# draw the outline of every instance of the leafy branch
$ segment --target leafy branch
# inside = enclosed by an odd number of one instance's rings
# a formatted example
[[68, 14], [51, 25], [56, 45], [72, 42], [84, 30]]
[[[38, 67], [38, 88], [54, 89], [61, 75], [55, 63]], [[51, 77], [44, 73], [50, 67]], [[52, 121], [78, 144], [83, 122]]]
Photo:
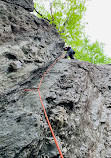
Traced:
[[34, 8], [35, 12], [41, 16], [41, 17], [49, 22], [50, 22], [50, 20], [46, 18]]

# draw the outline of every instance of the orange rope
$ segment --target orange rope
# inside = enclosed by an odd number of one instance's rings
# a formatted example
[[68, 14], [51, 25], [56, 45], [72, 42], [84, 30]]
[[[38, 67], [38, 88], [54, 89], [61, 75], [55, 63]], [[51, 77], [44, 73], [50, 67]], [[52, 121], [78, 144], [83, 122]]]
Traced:
[[24, 89], [24, 93], [26, 91], [32, 91], [30, 90], [34, 91], [38, 90], [38, 88], [34, 88], [32, 89]]
[[[49, 120], [44, 106], [43, 103], [40, 92], [40, 90], [39, 90], [42, 82], [45, 75], [52, 67], [57, 61], [58, 60], [64, 57], [64, 54], [62, 57], [62, 54], [60, 58], [59, 56], [54, 62], [47, 70], [42, 76], [41, 80], [39, 84], [38, 90], [39, 96], [42, 106], [46, 119], [48, 124], [53, 137], [58, 150], [61, 157], [62, 158], [64, 158], [59, 146], [54, 133]], [[37, 90], [35, 89], [25, 89], [24, 91]]]
[[46, 119], [48, 124], [53, 137], [58, 150], [61, 157], [62, 158], [64, 158], [61, 151], [57, 141], [54, 133], [49, 120], [45, 109], [43, 103], [40, 93], [39, 88], [38, 91], [40, 99], [44, 112]]
[[40, 99], [43, 109], [46, 119], [48, 124], [53, 137], [58, 150], [61, 157], [62, 158], [64, 158], [61, 151], [57, 141], [54, 133], [49, 120], [44, 106], [43, 103], [40, 93], [39, 89], [40, 89], [41, 84], [45, 75], [52, 67], [57, 61], [58, 60], [63, 57], [61, 56], [62, 57], [58, 57], [54, 62], [47, 70], [42, 76], [38, 89], [38, 91]]

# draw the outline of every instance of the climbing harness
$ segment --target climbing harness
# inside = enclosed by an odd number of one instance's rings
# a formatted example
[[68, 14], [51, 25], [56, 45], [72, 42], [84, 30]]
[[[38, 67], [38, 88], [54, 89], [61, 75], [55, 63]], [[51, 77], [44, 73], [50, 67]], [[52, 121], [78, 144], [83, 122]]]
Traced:
[[49, 120], [44, 106], [43, 103], [40, 92], [40, 90], [39, 90], [44, 77], [46, 74], [53, 66], [58, 60], [64, 57], [63, 53], [62, 55], [57, 58], [54, 62], [46, 71], [42, 76], [41, 81], [40, 79], [39, 87], [37, 88], [31, 89], [24, 89], [24, 91], [37, 90], [38, 89], [38, 92], [39, 96], [42, 106], [46, 119], [48, 124], [53, 137], [57, 148], [59, 152], [61, 158], [64, 158], [59, 146], [54, 133]]

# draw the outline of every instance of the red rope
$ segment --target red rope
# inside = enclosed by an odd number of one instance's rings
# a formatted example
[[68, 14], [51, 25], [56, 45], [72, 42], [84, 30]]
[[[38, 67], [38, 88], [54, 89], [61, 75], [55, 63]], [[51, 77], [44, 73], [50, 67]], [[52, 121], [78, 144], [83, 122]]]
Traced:
[[[39, 90], [42, 82], [45, 75], [52, 67], [57, 61], [58, 60], [63, 57], [64, 57], [64, 55], [62, 56], [57, 58], [54, 62], [47, 70], [42, 76], [41, 80], [39, 84], [38, 90], [39, 96], [42, 106], [46, 119], [48, 124], [53, 137], [58, 150], [61, 157], [62, 158], [64, 158], [59, 146], [54, 133], [49, 120], [44, 106], [43, 103], [40, 92], [40, 90]], [[23, 91], [35, 90], [37, 89], [26, 89]]]
[[61, 151], [57, 141], [54, 133], [49, 120], [45, 109], [43, 103], [40, 93], [39, 89], [40, 89], [41, 84], [45, 75], [52, 67], [57, 61], [58, 60], [63, 56], [59, 57], [54, 61], [54, 62], [47, 70], [42, 76], [38, 89], [38, 91], [40, 99], [43, 109], [46, 119], [48, 124], [53, 137], [58, 150], [61, 157], [62, 158], [64, 158]]
[[48, 124], [53, 137], [58, 150], [61, 157], [62, 158], [64, 158], [61, 151], [57, 141], [54, 133], [49, 120], [45, 109], [43, 103], [40, 93], [39, 88], [38, 91], [40, 99], [44, 112], [46, 119]]
[[24, 93], [26, 91], [32, 91], [30, 90], [34, 91], [38, 90], [38, 88], [34, 88], [32, 89], [24, 89]]

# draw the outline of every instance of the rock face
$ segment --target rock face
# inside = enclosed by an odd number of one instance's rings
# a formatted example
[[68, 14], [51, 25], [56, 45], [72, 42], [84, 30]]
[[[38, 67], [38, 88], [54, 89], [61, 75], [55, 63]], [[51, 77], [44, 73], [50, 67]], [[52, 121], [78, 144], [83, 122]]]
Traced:
[[[23, 6], [26, 1], [11, 1], [5, 0], [0, 2], [0, 75], [0, 134], [0, 158], [59, 158], [59, 154], [56, 147], [48, 126], [45, 119], [42, 108], [37, 91], [32, 91], [24, 92], [24, 88], [37, 88], [41, 79], [41, 76], [47, 69], [53, 60], [54, 61], [61, 52], [64, 45], [63, 41], [55, 28], [42, 19], [39, 19], [27, 11]], [[50, 121], [61, 149], [65, 158], [111, 158], [111, 66], [109, 65], [98, 66], [90, 64], [91, 63], [76, 60], [60, 59], [51, 69], [42, 82], [40, 90], [43, 101]], [[34, 8], [28, 0], [27, 8]]]
[[[7, 4], [9, 6], [11, 4], [15, 5], [15, 7], [20, 6], [27, 10], [30, 11], [30, 12], [34, 10], [34, 6], [33, 6], [34, 4], [33, 4], [33, 0], [2, 0], [3, 1], [9, 3], [9, 4]], [[1, 1], [1, 0], [0, 0]]]

